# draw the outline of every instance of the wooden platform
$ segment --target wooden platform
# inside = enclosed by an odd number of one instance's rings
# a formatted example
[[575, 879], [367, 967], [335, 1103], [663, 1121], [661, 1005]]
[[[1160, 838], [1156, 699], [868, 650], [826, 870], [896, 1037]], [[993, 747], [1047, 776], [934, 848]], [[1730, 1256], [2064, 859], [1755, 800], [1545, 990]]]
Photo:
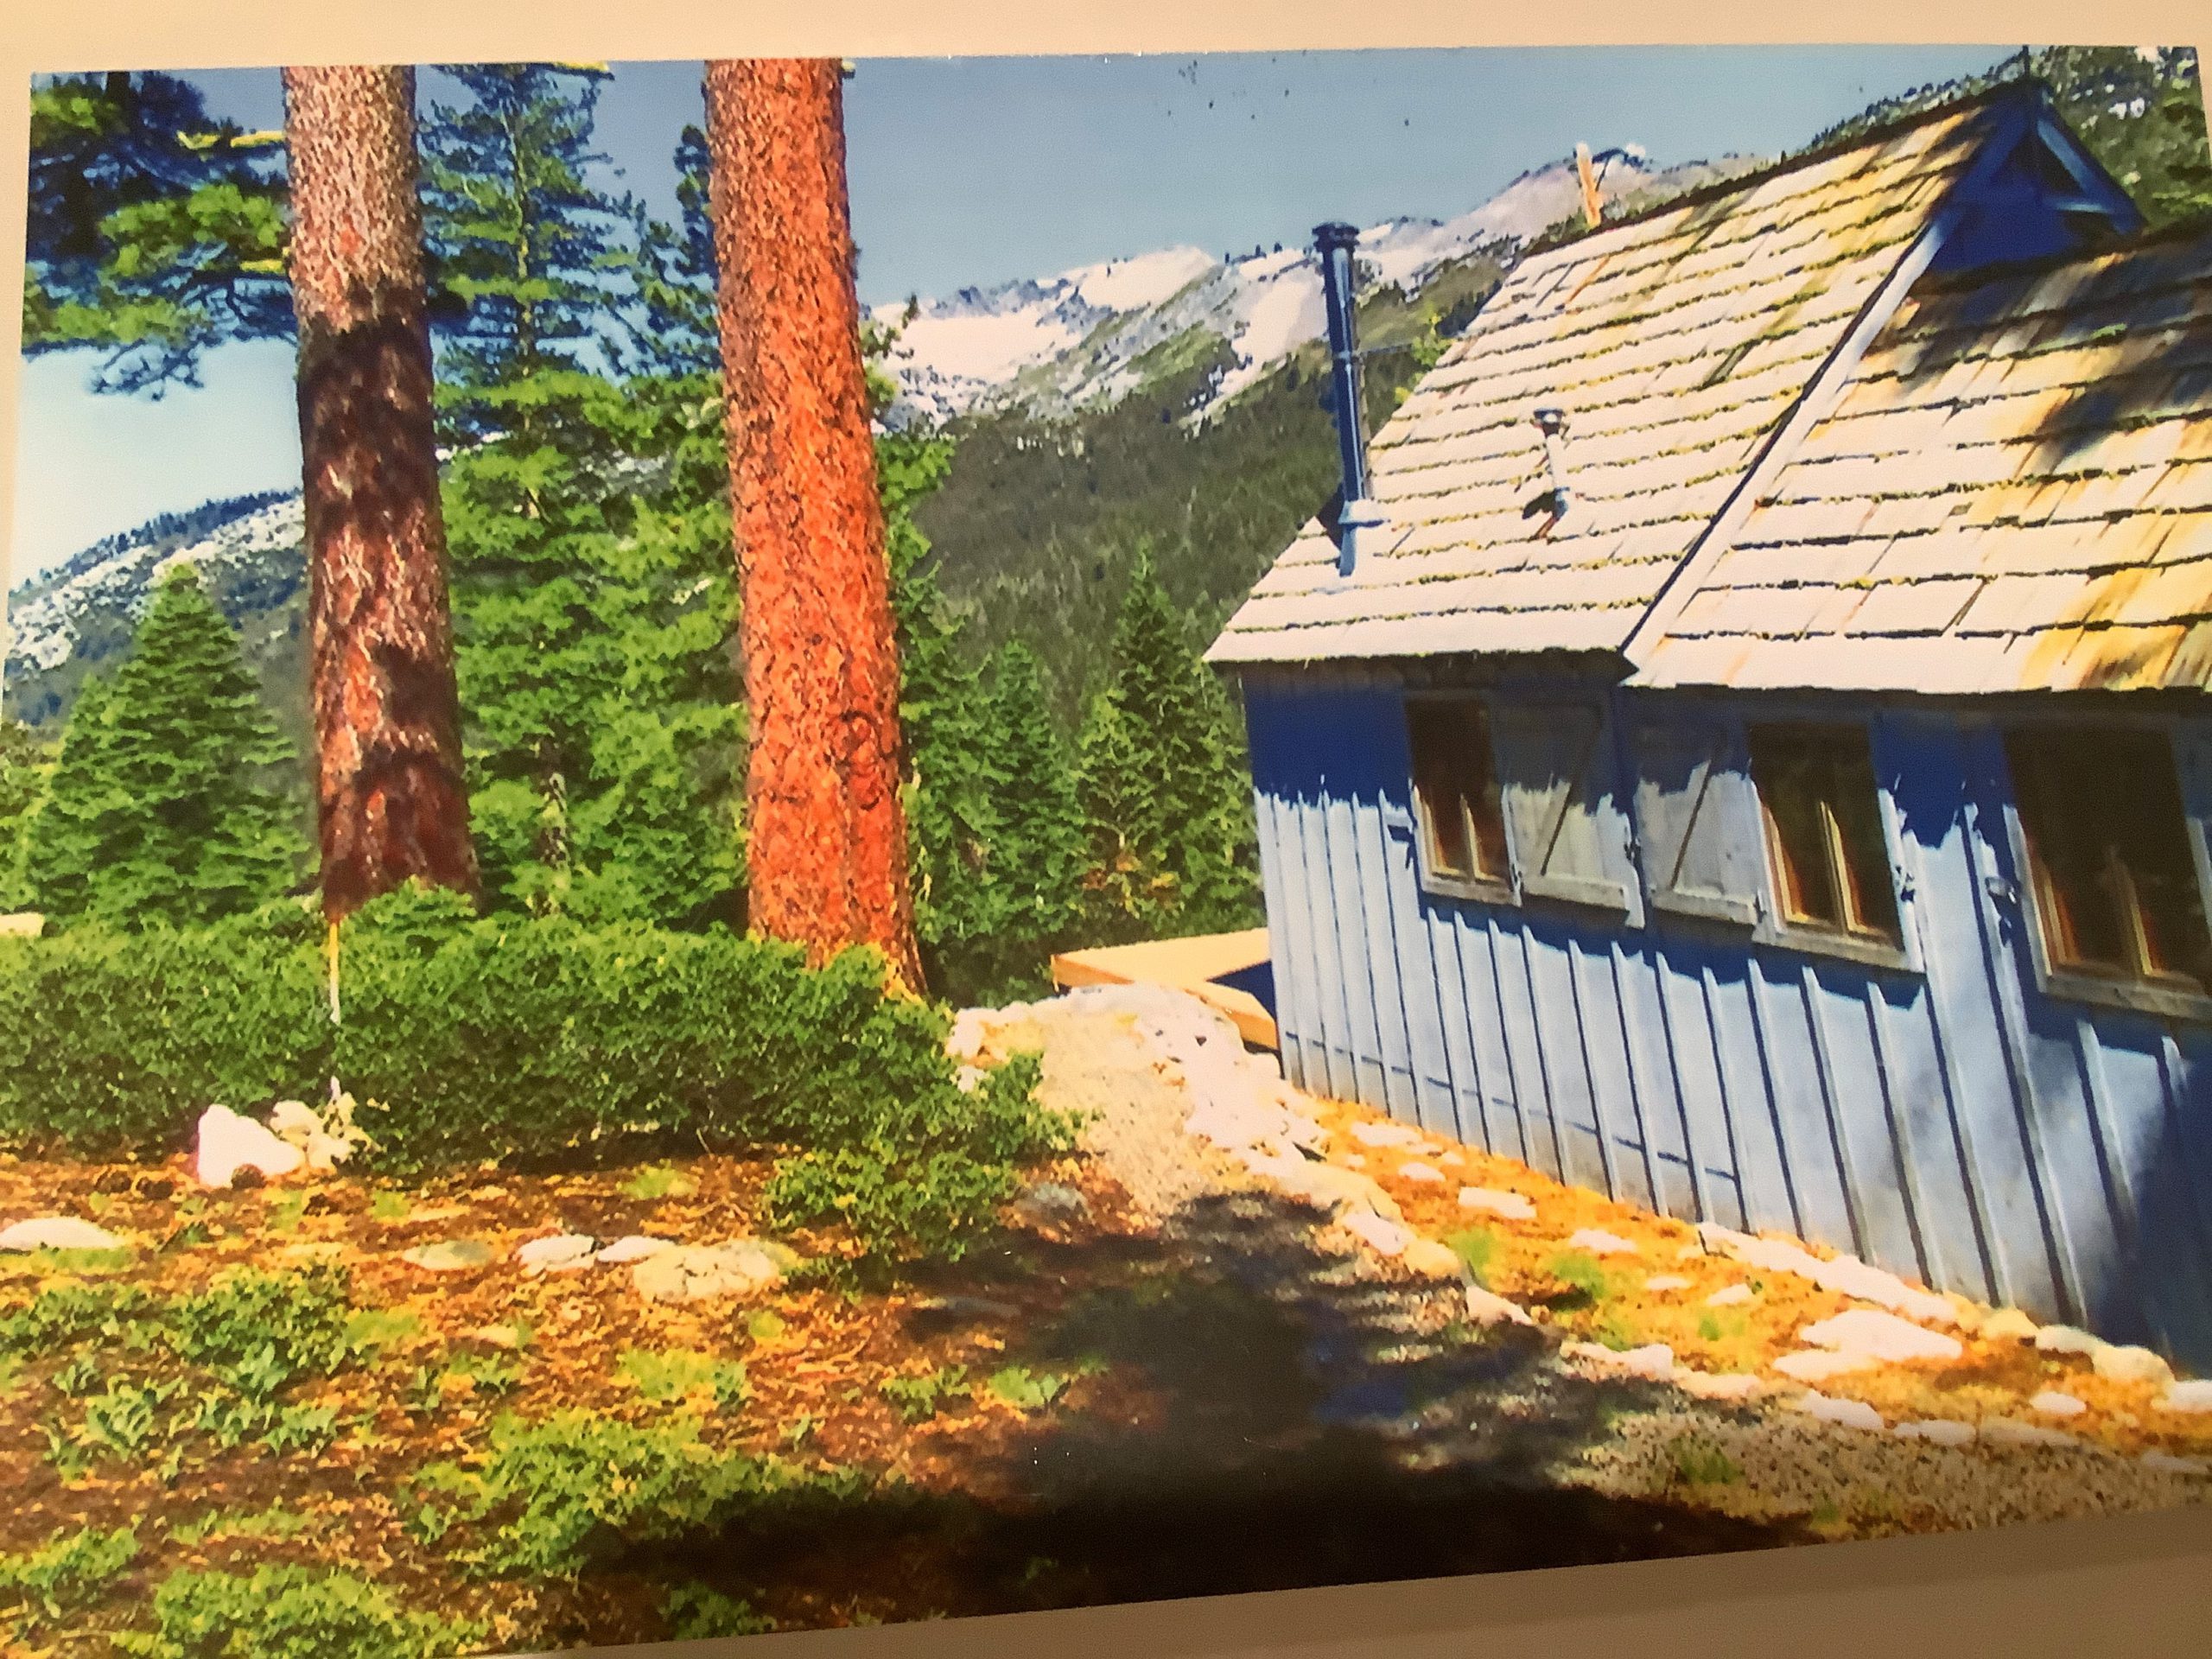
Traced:
[[1254, 968], [1269, 960], [1268, 934], [1265, 927], [1236, 932], [1068, 951], [1052, 957], [1051, 969], [1055, 985], [1061, 988], [1093, 984], [1153, 983], [1189, 992], [1217, 1009], [1233, 1021], [1245, 1043], [1274, 1050], [1278, 1046], [1277, 1027], [1264, 1005], [1249, 992], [1217, 982], [1220, 976]]

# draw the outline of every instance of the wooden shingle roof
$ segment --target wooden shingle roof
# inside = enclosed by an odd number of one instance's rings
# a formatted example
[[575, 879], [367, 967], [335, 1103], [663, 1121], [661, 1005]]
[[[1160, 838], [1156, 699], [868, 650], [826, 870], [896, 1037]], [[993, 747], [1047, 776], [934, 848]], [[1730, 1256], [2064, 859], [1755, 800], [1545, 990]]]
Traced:
[[[1226, 664], [1495, 652], [1618, 652], [1776, 430], [1892, 273], [1999, 118], [1999, 105], [1970, 104], [1528, 257], [1370, 443], [1372, 489], [1391, 524], [1348, 579], [1338, 576], [1336, 546], [1319, 520], [1309, 522], [1229, 622], [1208, 656]], [[1535, 410], [1563, 410], [1572, 509], [1554, 529], [1533, 504], [1550, 488]]]
[[2212, 228], [2200, 227], [2097, 255], [1967, 282], [1923, 283], [1870, 349], [1834, 410], [1814, 426], [1655, 644], [1637, 677], [1639, 683], [1972, 692], [2212, 686]]

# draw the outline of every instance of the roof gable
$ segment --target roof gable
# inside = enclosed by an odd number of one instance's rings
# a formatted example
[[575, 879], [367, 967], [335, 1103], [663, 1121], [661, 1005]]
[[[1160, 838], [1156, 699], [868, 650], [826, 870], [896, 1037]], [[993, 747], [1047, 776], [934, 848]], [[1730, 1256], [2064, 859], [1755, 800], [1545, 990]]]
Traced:
[[1808, 433], [1656, 640], [1637, 677], [1643, 683], [1967, 692], [2212, 686], [2212, 229], [2201, 226], [2099, 254], [1925, 287], [1907, 302], [1871, 349], [1834, 410]]
[[[1318, 519], [1310, 522], [1257, 585], [1208, 653], [1224, 664], [1488, 652], [1619, 652], [1796, 406], [1867, 313], [1961, 178], [2027, 129], [2033, 106], [2011, 98], [1953, 108], [1862, 143], [1606, 229], [1522, 263], [1452, 348], [1371, 442], [1372, 494], [1389, 513], [1391, 528], [1349, 578], [1338, 576], [1336, 547]], [[1554, 526], [1535, 504], [1549, 489], [1535, 408], [1562, 408], [1572, 510]]]

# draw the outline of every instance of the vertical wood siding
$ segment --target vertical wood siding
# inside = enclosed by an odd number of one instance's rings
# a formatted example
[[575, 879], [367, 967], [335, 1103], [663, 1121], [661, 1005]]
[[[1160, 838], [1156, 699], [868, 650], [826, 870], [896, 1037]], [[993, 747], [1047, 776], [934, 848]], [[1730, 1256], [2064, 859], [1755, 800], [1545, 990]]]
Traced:
[[1303, 1088], [1361, 1102], [1573, 1182], [1686, 1219], [1790, 1230], [1936, 1286], [2157, 1345], [2191, 1369], [2212, 1369], [2212, 1035], [2203, 1026], [2050, 998], [2037, 990], [2010, 838], [2000, 734], [1940, 713], [1880, 713], [1873, 721], [1875, 760], [1891, 823], [1910, 969], [1869, 968], [1670, 918], [1638, 904], [1636, 925], [1571, 905], [1494, 906], [1424, 893], [1418, 877], [1401, 685], [1388, 672], [1344, 669], [1253, 675], [1245, 690], [1285, 1069]]

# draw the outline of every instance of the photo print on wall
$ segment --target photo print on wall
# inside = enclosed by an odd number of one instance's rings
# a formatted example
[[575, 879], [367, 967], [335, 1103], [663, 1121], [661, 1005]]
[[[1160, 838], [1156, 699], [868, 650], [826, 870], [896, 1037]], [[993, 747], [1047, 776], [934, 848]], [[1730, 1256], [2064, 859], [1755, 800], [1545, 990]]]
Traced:
[[473, 64], [52, 74], [32, 83], [21, 416], [0, 722], [0, 1625], [25, 1653], [408, 1656], [553, 1649], [1810, 1543], [2190, 1504], [2212, 1496], [2212, 162], [2196, 54], [2183, 48], [1488, 49], [1165, 57]]

